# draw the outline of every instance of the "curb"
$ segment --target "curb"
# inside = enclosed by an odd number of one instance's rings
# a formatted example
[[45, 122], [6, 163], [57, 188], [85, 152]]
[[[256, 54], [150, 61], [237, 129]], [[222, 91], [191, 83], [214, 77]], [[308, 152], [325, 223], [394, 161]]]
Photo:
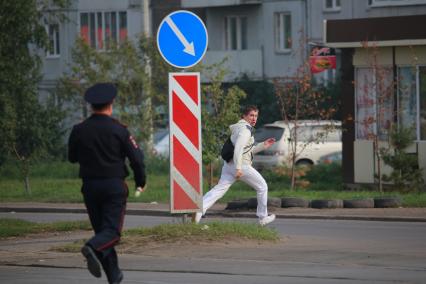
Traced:
[[[277, 218], [282, 219], [301, 219], [324, 220], [344, 220], [367, 221], [376, 221], [399, 222], [426, 222], [426, 218], [418, 217], [391, 217], [363, 216], [316, 215], [296, 214], [282, 214], [275, 212]], [[25, 207], [0, 207], [0, 212], [6, 213], [8, 212], [31, 213], [64, 213], [85, 214], [87, 209], [77, 208], [51, 208], [35, 207], [31, 208]], [[145, 216], [170, 217], [182, 215], [180, 214], [171, 214], [170, 212], [162, 210], [136, 209], [127, 209], [126, 215]], [[246, 212], [228, 212], [220, 210], [216, 211], [212, 210], [207, 213], [207, 218], [210, 216], [228, 218], [257, 218], [254, 212], [250, 213]]]

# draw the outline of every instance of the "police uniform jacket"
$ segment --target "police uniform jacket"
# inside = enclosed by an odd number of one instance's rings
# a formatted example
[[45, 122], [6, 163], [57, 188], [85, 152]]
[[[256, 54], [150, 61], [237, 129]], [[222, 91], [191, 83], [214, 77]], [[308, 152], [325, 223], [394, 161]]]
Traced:
[[134, 173], [135, 182], [137, 187], [144, 187], [146, 180], [144, 160], [143, 152], [138, 146], [126, 127], [110, 116], [102, 114], [94, 114], [81, 123], [74, 126], [70, 134], [68, 154], [69, 161], [73, 163], [79, 162], [80, 166], [79, 174], [81, 178], [125, 178], [129, 173], [125, 163], [125, 157], [129, 159], [131, 167]]

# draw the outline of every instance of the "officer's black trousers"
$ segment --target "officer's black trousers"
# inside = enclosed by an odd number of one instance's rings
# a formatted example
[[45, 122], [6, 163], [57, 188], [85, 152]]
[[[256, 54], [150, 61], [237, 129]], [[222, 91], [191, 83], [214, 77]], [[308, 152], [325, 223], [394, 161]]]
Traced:
[[123, 180], [118, 178], [102, 179], [89, 179], [85, 178], [83, 181], [82, 192], [90, 221], [95, 232], [95, 236], [88, 240], [86, 244], [92, 247], [96, 252], [106, 274], [109, 282], [116, 280], [120, 272], [118, 265], [118, 261], [117, 254], [114, 247], [120, 239], [124, 218], [128, 193], [127, 187]]

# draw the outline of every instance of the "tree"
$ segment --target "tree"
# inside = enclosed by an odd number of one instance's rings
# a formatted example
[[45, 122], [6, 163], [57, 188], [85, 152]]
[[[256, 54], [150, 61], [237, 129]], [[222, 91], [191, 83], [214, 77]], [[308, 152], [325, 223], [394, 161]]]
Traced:
[[392, 167], [392, 171], [389, 176], [384, 173], [382, 177], [384, 181], [391, 181], [396, 189], [403, 191], [414, 191], [419, 190], [424, 183], [422, 175], [422, 171], [418, 166], [418, 156], [410, 154], [405, 151], [413, 142], [413, 129], [401, 127], [393, 127], [390, 133], [390, 147], [386, 148], [380, 148], [380, 153], [384, 163]]
[[152, 131], [151, 123], [152, 111], [151, 105], [148, 102], [150, 95], [149, 75], [144, 62], [143, 55], [132, 42], [127, 40], [117, 45], [111, 46], [109, 50], [105, 52], [100, 52], [90, 47], [83, 39], [78, 38], [72, 52], [72, 57], [71, 72], [62, 76], [58, 83], [57, 90], [57, 94], [64, 100], [68, 102], [71, 109], [81, 109], [81, 119], [86, 118], [88, 114], [86, 102], [84, 100], [84, 92], [90, 86], [98, 82], [112, 82], [116, 84], [119, 92], [114, 105], [114, 112], [120, 120], [127, 125], [138, 140], [147, 143]]
[[246, 75], [245, 75], [235, 82], [239, 88], [240, 88], [248, 95], [243, 99], [241, 100], [241, 104], [248, 105], [256, 105], [259, 109], [260, 115], [257, 124], [259, 126], [276, 121], [281, 119], [280, 110], [278, 103], [275, 96], [274, 87], [273, 83], [269, 82], [265, 80], [256, 81], [252, 80]]
[[29, 0], [27, 1], [3, 1], [0, 7], [0, 17], [1, 21], [0, 30], [0, 118], [2, 122], [0, 128], [0, 161], [4, 161], [8, 157], [15, 157], [19, 162], [25, 184], [26, 193], [30, 194], [29, 176], [31, 161], [35, 158], [47, 152], [53, 136], [57, 136], [58, 133], [51, 134], [60, 120], [60, 113], [52, 112], [39, 102], [37, 88], [41, 78], [40, 68], [41, 64], [40, 55], [36, 49], [48, 49], [47, 35], [43, 22], [62, 20], [61, 13], [55, 8], [62, 8], [68, 6], [68, 1], [64, 0], [43, 1]]
[[293, 77], [277, 78], [274, 80], [275, 94], [278, 100], [281, 116], [287, 125], [294, 124], [293, 129], [286, 129], [286, 131], [290, 131], [289, 152], [288, 156], [290, 165], [291, 189], [294, 189], [296, 180], [296, 174], [295, 170], [297, 157], [301, 154], [309, 143], [314, 143], [324, 138], [336, 125], [331, 125], [324, 127], [322, 131], [318, 132], [309, 142], [299, 143], [298, 136], [300, 131], [298, 129], [302, 123], [301, 119], [322, 120], [327, 120], [332, 118], [337, 109], [332, 106], [331, 98], [325, 94], [325, 89], [319, 86], [315, 86], [312, 74], [310, 70], [309, 62], [304, 51], [302, 40], [299, 51], [302, 59], [302, 64], [297, 69]]
[[361, 42], [366, 54], [366, 68], [358, 70], [357, 79], [357, 112], [363, 114], [362, 119], [355, 122], [358, 124], [357, 131], [357, 137], [363, 139], [373, 141], [373, 151], [377, 165], [377, 171], [375, 175], [379, 192], [383, 193], [382, 157], [380, 147], [381, 142], [389, 142], [389, 135], [393, 125], [393, 118], [394, 112], [393, 107], [393, 96], [395, 84], [393, 76], [393, 68], [382, 65], [379, 60], [379, 49], [375, 44], [371, 45], [367, 42]]

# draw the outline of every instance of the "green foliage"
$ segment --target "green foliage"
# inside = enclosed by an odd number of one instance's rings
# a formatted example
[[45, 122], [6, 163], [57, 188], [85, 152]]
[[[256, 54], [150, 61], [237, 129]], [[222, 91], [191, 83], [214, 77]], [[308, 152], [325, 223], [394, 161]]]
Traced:
[[326, 86], [320, 87], [318, 87], [324, 95], [324, 100], [320, 103], [319, 108], [322, 109], [328, 109], [331, 111], [330, 116], [329, 118], [335, 120], [342, 120], [341, 99], [341, 80], [337, 80], [336, 83], [330, 83]]
[[240, 116], [240, 99], [244, 98], [247, 95], [237, 86], [233, 86], [229, 89], [225, 89], [222, 84], [226, 72], [223, 66], [224, 61], [205, 68], [204, 73], [211, 83], [207, 85], [203, 85], [202, 98], [203, 105], [202, 108], [202, 124], [203, 146], [203, 163], [208, 164], [217, 159], [220, 154], [220, 150], [229, 133], [229, 125], [237, 122]]
[[87, 45], [82, 38], [78, 38], [72, 53], [73, 62], [71, 66], [71, 73], [63, 75], [58, 84], [56, 94], [65, 101], [71, 102], [72, 107], [71, 111], [81, 110], [81, 118], [87, 117], [87, 107], [83, 95], [86, 89], [93, 84], [100, 82], [112, 82], [116, 84], [119, 92], [114, 104], [114, 115], [122, 122], [128, 125], [129, 129], [138, 141], [147, 142], [150, 136], [152, 127], [152, 113], [149, 80], [149, 75], [147, 72], [147, 67], [144, 63], [143, 55], [131, 41], [125, 41], [117, 45], [112, 45], [107, 52], [99, 52]]
[[1, 21], [0, 32], [0, 118], [2, 122], [0, 128], [0, 163], [5, 161], [9, 157], [14, 157], [21, 162], [21, 178], [25, 180], [26, 190], [30, 194], [28, 175], [29, 176], [31, 162], [38, 157], [56, 153], [53, 151], [60, 142], [61, 131], [59, 125], [63, 115], [55, 109], [51, 109], [48, 101], [47, 105], [41, 104], [38, 97], [38, 84], [41, 78], [40, 70], [41, 66], [40, 54], [35, 52], [36, 48], [46, 49], [48, 45], [46, 31], [43, 22], [58, 21], [62, 19], [60, 9], [68, 5], [68, 1], [64, 0], [43, 1], [30, 0], [26, 1], [3, 1], [0, 7], [0, 17]]
[[138, 46], [143, 56], [145, 66], [150, 66], [150, 70], [151, 74], [150, 82], [152, 97], [155, 105], [168, 104], [168, 74], [171, 72], [178, 72], [179, 70], [167, 64], [160, 54], [157, 47], [155, 38], [145, 37], [141, 36], [139, 40]]
[[145, 155], [145, 159], [144, 160], [146, 167], [146, 171], [148, 175], [159, 175], [168, 174], [170, 170], [170, 162], [168, 158], [161, 157], [153, 155]]
[[322, 183], [330, 185], [336, 185], [341, 186], [343, 181], [342, 176], [342, 167], [340, 163], [333, 163], [329, 164], [324, 164], [316, 165], [306, 172], [304, 179], [308, 180], [312, 184], [318, 183]]
[[388, 181], [392, 182], [395, 188], [401, 191], [419, 191], [424, 185], [421, 168], [420, 170], [418, 166], [418, 155], [409, 154], [405, 151], [413, 142], [412, 138], [413, 136], [413, 128], [395, 127], [391, 129], [390, 136], [390, 148], [381, 148], [380, 153], [385, 164], [391, 166], [393, 170], [390, 175], [383, 174], [382, 176], [384, 181]]
[[274, 85], [266, 80], [256, 81], [251, 80], [247, 75], [245, 75], [235, 83], [247, 94], [246, 98], [242, 99], [241, 102], [242, 105], [256, 105], [259, 109], [259, 117], [257, 122], [257, 126], [259, 126], [279, 120], [281, 120], [280, 109], [275, 96], [274, 89]]

